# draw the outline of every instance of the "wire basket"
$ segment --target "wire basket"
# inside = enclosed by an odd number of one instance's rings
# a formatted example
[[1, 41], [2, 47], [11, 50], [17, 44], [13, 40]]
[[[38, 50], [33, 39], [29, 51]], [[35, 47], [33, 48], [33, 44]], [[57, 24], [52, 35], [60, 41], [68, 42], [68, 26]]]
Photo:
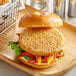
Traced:
[[16, 22], [18, 17], [18, 13], [17, 12], [21, 9], [22, 5], [24, 9], [24, 6], [22, 2], [20, 1], [22, 0], [16, 0], [16, 1], [8, 5], [4, 8], [4, 6], [1, 10], [0, 8], [0, 35], [2, 33], [11, 26], [15, 24]]

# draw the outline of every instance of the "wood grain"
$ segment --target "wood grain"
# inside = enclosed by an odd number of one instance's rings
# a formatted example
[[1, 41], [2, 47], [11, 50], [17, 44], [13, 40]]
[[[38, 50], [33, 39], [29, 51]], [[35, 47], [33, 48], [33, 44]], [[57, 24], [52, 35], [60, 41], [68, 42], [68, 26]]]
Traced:
[[[8, 48], [8, 41], [17, 41], [18, 39], [18, 37], [16, 35], [17, 32], [21, 32], [23, 29], [24, 28], [19, 28], [17, 24], [12, 26], [12, 27], [2, 34], [0, 36], [0, 59], [3, 60], [8, 63], [26, 72], [33, 75], [38, 76], [52, 76], [50, 75], [55, 76], [60, 75], [67, 71], [73, 66], [76, 64], [76, 27], [73, 26], [65, 22], [64, 21], [64, 26], [59, 28], [58, 29], [62, 31], [65, 37], [66, 42], [65, 40], [64, 50], [65, 56], [62, 58], [63, 59], [57, 62], [56, 63], [55, 65], [49, 68], [45, 69], [38, 69], [32, 68], [28, 66], [21, 63], [16, 57], [14, 51], [13, 52], [9, 46]], [[20, 11], [19, 12], [19, 18], [25, 14], [26, 13], [34, 11], [38, 11], [33, 8], [29, 6], [26, 6], [26, 9], [24, 9]]]

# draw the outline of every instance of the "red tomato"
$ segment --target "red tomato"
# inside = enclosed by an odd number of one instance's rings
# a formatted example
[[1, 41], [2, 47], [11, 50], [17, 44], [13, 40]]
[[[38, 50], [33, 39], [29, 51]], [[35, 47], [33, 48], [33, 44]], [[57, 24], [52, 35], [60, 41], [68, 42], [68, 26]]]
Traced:
[[62, 53], [56, 53], [56, 58], [63, 57], [64, 55], [63, 51]]
[[60, 57], [60, 53], [56, 53], [56, 58], [59, 58]]
[[29, 57], [35, 58], [35, 56], [30, 54], [30, 53], [25, 52], [21, 53]]
[[22, 54], [21, 52], [19, 56], [16, 57], [21, 57], [22, 55]]
[[46, 63], [46, 62], [48, 58], [48, 56], [44, 56], [44, 58], [42, 58], [42, 62], [45, 63]]
[[33, 64], [38, 62], [36, 61], [38, 60], [33, 59], [29, 59], [31, 60], [28, 60], [28, 62]]

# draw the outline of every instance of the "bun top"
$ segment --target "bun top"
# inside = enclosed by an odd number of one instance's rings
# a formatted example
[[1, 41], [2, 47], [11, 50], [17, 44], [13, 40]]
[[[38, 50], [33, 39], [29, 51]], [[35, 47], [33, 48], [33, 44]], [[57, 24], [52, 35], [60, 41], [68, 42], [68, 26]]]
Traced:
[[57, 15], [53, 13], [47, 14], [49, 13], [43, 12], [35, 12], [31, 13], [25, 14], [23, 17], [22, 16], [19, 22], [19, 27], [30, 28], [31, 28], [34, 27], [32, 28], [37, 27], [54, 27], [63, 26], [63, 22], [61, 18]]
[[0, 5], [2, 5], [10, 1], [8, 0], [0, 0]]

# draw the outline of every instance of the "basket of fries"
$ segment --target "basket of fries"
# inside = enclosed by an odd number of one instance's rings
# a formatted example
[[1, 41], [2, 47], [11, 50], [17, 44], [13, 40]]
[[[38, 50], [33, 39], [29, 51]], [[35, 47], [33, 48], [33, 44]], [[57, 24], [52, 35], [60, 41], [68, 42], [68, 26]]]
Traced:
[[16, 0], [13, 2], [9, 2], [3, 5], [0, 5], [0, 35], [2, 33], [11, 26], [15, 24], [17, 20], [18, 14], [17, 12], [21, 9], [24, 9], [25, 6], [24, 5], [22, 1], [23, 0]]

